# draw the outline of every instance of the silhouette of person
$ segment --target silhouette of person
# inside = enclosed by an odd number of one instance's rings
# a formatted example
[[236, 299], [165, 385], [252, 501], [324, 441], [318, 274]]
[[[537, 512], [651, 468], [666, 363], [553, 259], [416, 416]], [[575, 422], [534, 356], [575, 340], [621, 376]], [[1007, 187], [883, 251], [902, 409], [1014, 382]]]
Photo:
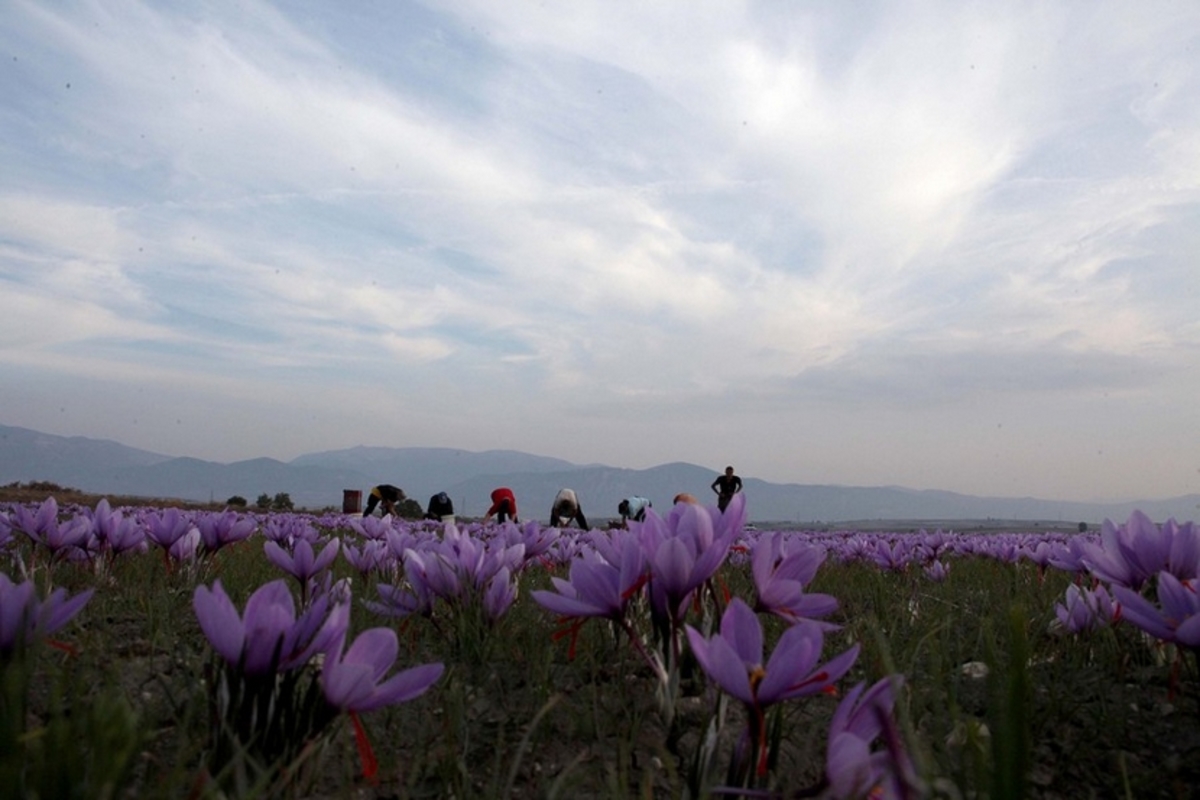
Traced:
[[363, 517], [371, 516], [376, 507], [381, 503], [384, 514], [396, 515], [395, 504], [407, 499], [405, 493], [399, 488], [389, 484], [382, 484], [374, 487], [370, 490], [367, 504], [363, 512]]
[[503, 523], [510, 518], [515, 523], [519, 522], [517, 515], [517, 506], [515, 496], [511, 489], [506, 487], [494, 489], [490, 496], [492, 504], [485, 516], [484, 521], [488, 521], [492, 516], [496, 516], [498, 522]]
[[727, 466], [723, 475], [718, 476], [711, 485], [712, 490], [718, 494], [718, 508], [723, 513], [734, 495], [742, 490], [742, 480], [735, 474], [733, 466]]

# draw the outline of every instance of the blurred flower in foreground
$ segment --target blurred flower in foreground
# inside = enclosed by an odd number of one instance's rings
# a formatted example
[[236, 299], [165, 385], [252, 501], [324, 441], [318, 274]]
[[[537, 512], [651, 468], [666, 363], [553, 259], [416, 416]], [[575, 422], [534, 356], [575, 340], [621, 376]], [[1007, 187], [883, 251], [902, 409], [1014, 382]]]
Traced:
[[70, 598], [65, 589], [60, 588], [54, 591], [44, 600], [39, 601], [33, 580], [15, 584], [4, 574], [0, 572], [0, 658], [7, 660], [19, 649], [33, 642], [36, 638], [48, 636], [59, 630], [78, 614], [91, 598], [94, 590], [89, 589]]
[[[894, 703], [893, 687], [901, 684], [902, 676], [891, 676], [884, 678], [864, 691], [865, 683], [861, 683], [849, 691], [839, 705], [830, 724], [827, 757], [828, 797], [849, 800], [860, 798], [898, 798], [920, 796], [920, 784], [913, 764], [904, 746], [893, 715]], [[872, 745], [882, 734], [884, 748], [872, 751]]]
[[1157, 575], [1157, 596], [1161, 609], [1140, 594], [1121, 586], [1112, 586], [1113, 597], [1120, 603], [1120, 617], [1161, 640], [1200, 651], [1200, 579], [1181, 581], [1169, 572], [1163, 571]]

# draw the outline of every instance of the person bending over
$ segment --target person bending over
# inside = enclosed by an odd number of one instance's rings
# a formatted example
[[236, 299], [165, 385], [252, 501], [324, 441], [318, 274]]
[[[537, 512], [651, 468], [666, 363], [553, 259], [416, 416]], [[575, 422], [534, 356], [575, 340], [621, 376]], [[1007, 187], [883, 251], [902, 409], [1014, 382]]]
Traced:
[[573, 520], [585, 531], [590, 529], [582, 510], [576, 494], [572, 489], [564, 488], [558, 492], [553, 501], [549, 526], [556, 528], [566, 527]]
[[517, 515], [517, 506], [515, 496], [511, 489], [506, 487], [494, 489], [490, 496], [492, 503], [484, 518], [485, 522], [496, 516], [498, 522], [502, 523], [510, 519], [515, 523], [519, 522]]
[[618, 507], [623, 526], [627, 525], [629, 519], [640, 523], [645, 520], [646, 512], [652, 505], [650, 500], [646, 498], [638, 496], [632, 496], [621, 501]]
[[395, 505], [407, 498], [400, 488], [387, 484], [382, 484], [373, 487], [370, 491], [367, 504], [363, 512], [363, 517], [371, 516], [376, 507], [382, 503], [383, 514], [396, 515]]
[[451, 517], [455, 514], [453, 503], [449, 495], [445, 492], [439, 492], [430, 498], [425, 516], [426, 520], [441, 520], [445, 517]]

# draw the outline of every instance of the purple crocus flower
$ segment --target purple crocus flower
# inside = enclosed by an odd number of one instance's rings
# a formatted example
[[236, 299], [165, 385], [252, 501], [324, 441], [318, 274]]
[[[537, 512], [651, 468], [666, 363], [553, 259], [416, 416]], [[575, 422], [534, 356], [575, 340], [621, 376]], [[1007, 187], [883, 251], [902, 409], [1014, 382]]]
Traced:
[[1182, 581], [1200, 577], [1200, 528], [1192, 522], [1178, 523], [1172, 518], [1162, 525], [1162, 534], [1170, 539], [1166, 570]]
[[1161, 571], [1157, 577], [1157, 597], [1161, 608], [1157, 607], [1146, 598], [1130, 589], [1117, 585], [1112, 586], [1112, 595], [1120, 603], [1120, 618], [1127, 620], [1148, 633], [1163, 641], [1176, 643], [1184, 647], [1200, 651], [1200, 579], [1181, 581], [1168, 571]]
[[1135, 591], [1139, 590], [1150, 577], [1166, 567], [1171, 549], [1171, 541], [1144, 513], [1134, 510], [1126, 524], [1117, 526], [1107, 519], [1102, 523], [1101, 544], [1089, 546], [1083, 561], [1095, 576], [1114, 585], [1126, 586]]
[[494, 622], [500, 619], [514, 603], [517, 596], [517, 585], [511, 578], [509, 567], [503, 567], [490, 579], [483, 592], [482, 604], [485, 615], [490, 621]]
[[87, 542], [92, 534], [90, 519], [77, 517], [60, 524], [58, 520], [58, 504], [54, 497], [50, 497], [39, 506], [36, 512], [31, 512], [23, 505], [14, 506], [13, 528], [22, 531], [33, 541], [46, 547], [55, 558], [71, 550], [86, 548]]
[[51, 635], [68, 623], [92, 597], [94, 590], [90, 589], [70, 597], [62, 587], [54, 591], [44, 600], [38, 601], [33, 580], [15, 584], [4, 574], [0, 572], [0, 658], [8, 659], [17, 648], [30, 643], [36, 638]]
[[923, 571], [927, 578], [935, 582], [944, 582], [948, 576], [949, 570], [949, 566], [938, 558], [924, 566]]
[[193, 560], [200, 549], [201, 541], [200, 531], [192, 526], [186, 533], [167, 548], [166, 553], [173, 561], [181, 562]]
[[330, 566], [339, 552], [340, 540], [332, 539], [318, 554], [314, 555], [314, 549], [307, 539], [296, 539], [292, 553], [288, 553], [278, 542], [269, 540], [264, 543], [264, 550], [268, 558], [273, 564], [294, 577], [304, 586], [309, 580], [318, 575]]
[[44, 540], [47, 532], [57, 525], [58, 511], [57, 501], [53, 497], [49, 497], [32, 512], [24, 505], [18, 504], [13, 507], [13, 528], [22, 531], [33, 540], [40, 543]]
[[365, 579], [373, 572], [381, 569], [387, 561], [389, 557], [388, 545], [382, 540], [365, 540], [360, 547], [349, 543], [342, 543], [341, 552], [346, 561]]
[[778, 702], [827, 690], [849, 670], [856, 660], [859, 649], [858, 644], [822, 665], [817, 664], [823, 645], [823, 633], [819, 625], [810, 621], [802, 621], [784, 631], [769, 659], [763, 663], [763, 631], [754, 611], [739, 598], [733, 598], [723, 615], [719, 633], [708, 639], [689, 625], [686, 630], [693, 652], [704, 671], [727, 693], [749, 706], [760, 710]]
[[880, 539], [875, 542], [874, 548], [870, 556], [877, 565], [886, 570], [893, 571], [905, 571], [913, 558], [912, 545], [906, 540], [900, 538], [890, 542], [884, 539]]
[[[893, 680], [897, 686], [902, 680], [901, 675], [882, 679], [864, 691], [865, 683], [861, 683], [850, 690], [839, 704], [830, 725], [828, 743], [826, 776], [830, 787], [828, 796], [836, 800], [854, 800], [865, 797], [894, 798], [914, 795], [909, 790], [919, 785], [914, 766], [903, 745], [893, 716], [894, 698]], [[872, 743], [883, 734], [885, 749], [872, 751]]]
[[180, 539], [184, 537], [193, 527], [190, 517], [179, 509], [173, 507], [157, 513], [147, 513], [144, 519], [147, 529], [146, 537], [167, 552]]
[[281, 669], [289, 669], [305, 662], [316, 652], [324, 648], [347, 627], [349, 607], [344, 603], [332, 601], [329, 594], [319, 596], [300, 619], [296, 619], [294, 599], [285, 581], [281, 579], [265, 584], [254, 592], [246, 603], [244, 615], [239, 614], [218, 579], [211, 590], [202, 585], [195, 589], [193, 605], [201, 628], [217, 653], [230, 665], [240, 669], [247, 675], [265, 675]]
[[602, 617], [618, 621], [623, 620], [628, 605], [644, 582], [646, 574], [645, 560], [637, 541], [627, 535], [616, 534], [606, 541], [612, 546], [606, 549], [609, 555], [617, 563], [611, 563], [595, 555], [574, 560], [571, 564], [568, 579], [550, 577], [555, 591], [540, 590], [530, 593], [534, 600], [544, 607], [566, 618]]
[[671, 510], [665, 520], [650, 508], [644, 522], [630, 524], [641, 540], [651, 574], [650, 593], [652, 609], [659, 617], [667, 618], [676, 624], [681, 621], [692, 593], [714, 574], [726, 558], [733, 540], [741, 531], [734, 523], [744, 515], [740, 493], [730, 503], [724, 515], [692, 503], [678, 503]]
[[782, 701], [827, 690], [849, 670], [857, 658], [859, 644], [819, 666], [824, 634], [817, 623], [803, 620], [785, 630], [765, 666], [763, 656], [763, 633], [755, 612], [739, 598], [733, 598], [722, 617], [719, 633], [708, 640], [691, 626], [686, 626], [686, 633], [694, 655], [705, 673], [725, 692], [743, 703], [748, 711], [748, 735], [759, 751], [758, 772], [765, 773], [768, 755], [765, 714], [767, 708]]
[[1067, 630], [1073, 633], [1080, 633], [1094, 630], [1109, 625], [1114, 618], [1115, 610], [1111, 597], [1102, 584], [1093, 591], [1073, 584], [1066, 589], [1064, 602], [1055, 605], [1055, 613], [1060, 624]]
[[431, 615], [435, 598], [423, 584], [416, 584], [414, 589], [385, 584], [376, 584], [376, 590], [380, 598], [380, 602], [366, 601], [365, 606], [374, 613], [393, 618], [403, 618], [413, 614]]
[[194, 522], [199, 531], [204, 551], [211, 554], [224, 547], [244, 540], [257, 530], [258, 522], [252, 518], [242, 516], [229, 508], [222, 512], [198, 515]]
[[364, 712], [408, 701], [424, 693], [444, 673], [444, 665], [437, 662], [410, 668], [382, 680], [395, 663], [399, 648], [395, 632], [388, 628], [374, 628], [363, 631], [343, 653], [344, 634], [327, 654], [319, 681], [330, 704], [345, 712]]
[[[838, 609], [838, 601], [830, 595], [805, 592], [805, 585], [812, 580], [827, 554], [824, 548], [811, 545], [799, 545], [785, 552], [782, 534], [777, 534], [769, 538], [761, 538], [754, 548], [751, 565], [757, 596], [756, 610], [774, 614], [792, 623], [805, 619], [813, 619], [828, 616]], [[822, 623], [824, 630], [837, 629], [835, 625]]]
[[111, 509], [107, 499], [100, 499], [92, 516], [93, 536], [97, 539], [101, 551], [105, 550], [113, 556], [132, 551], [143, 552], [147, 549], [144, 530], [135, 519], [125, 516], [119, 511]]

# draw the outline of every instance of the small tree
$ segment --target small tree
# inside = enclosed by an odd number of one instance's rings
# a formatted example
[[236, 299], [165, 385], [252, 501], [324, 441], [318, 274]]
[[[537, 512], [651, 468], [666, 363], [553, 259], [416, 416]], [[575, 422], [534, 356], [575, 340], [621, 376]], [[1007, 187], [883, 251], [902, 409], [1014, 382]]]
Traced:
[[291, 510], [295, 507], [289, 493], [283, 492], [276, 494], [272, 500], [270, 505], [272, 510]]
[[268, 510], [271, 508], [272, 500], [268, 494], [262, 493], [257, 497], [255, 505], [259, 510]]
[[396, 514], [400, 517], [410, 519], [421, 519], [424, 515], [424, 511], [420, 503], [411, 498], [407, 498], [396, 505]]
[[225, 506], [244, 508], [248, 505], [247, 499], [239, 495], [235, 495], [228, 498], [225, 502]]

